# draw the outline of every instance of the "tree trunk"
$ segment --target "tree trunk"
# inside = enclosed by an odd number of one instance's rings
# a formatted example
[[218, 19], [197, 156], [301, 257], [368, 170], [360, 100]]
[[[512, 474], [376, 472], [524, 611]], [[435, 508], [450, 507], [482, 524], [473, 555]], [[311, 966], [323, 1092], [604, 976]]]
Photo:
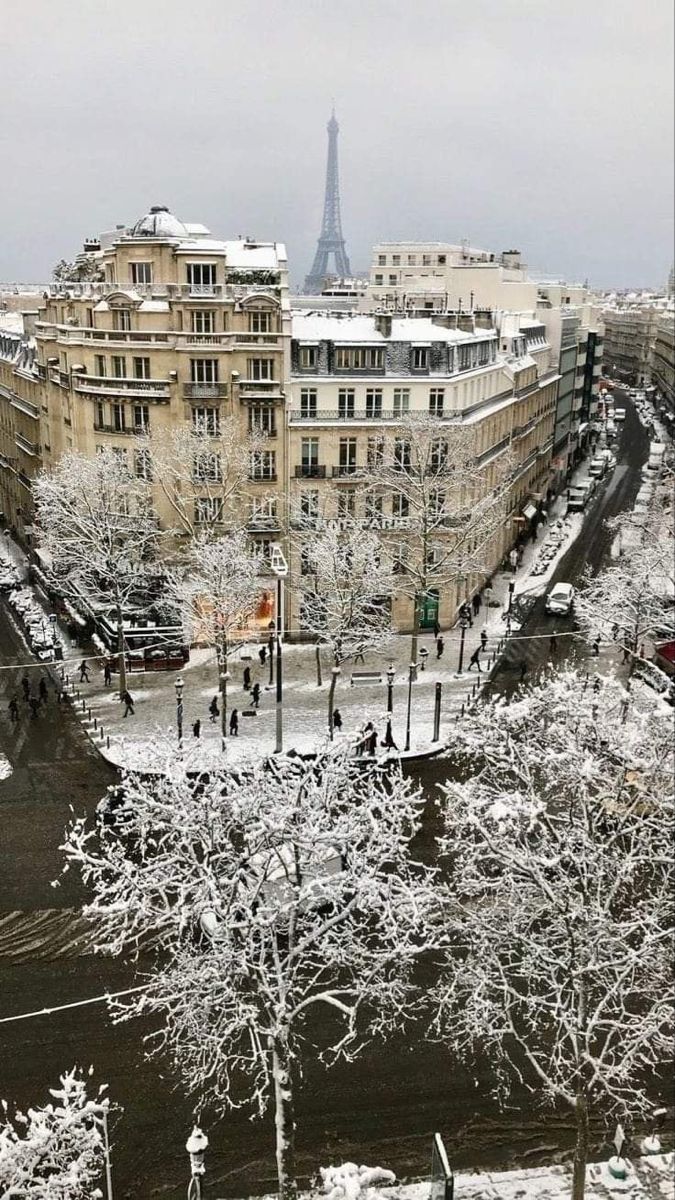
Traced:
[[320, 687], [322, 686], [322, 674], [320, 652], [320, 646], [318, 642], [315, 648], [316, 659], [317, 677], [317, 686]]
[[227, 686], [228, 654], [227, 639], [223, 638], [221, 645], [220, 653], [218, 656], [220, 666], [219, 671], [219, 688], [221, 696], [221, 731], [222, 739], [225, 740], [227, 736]]
[[333, 740], [334, 734], [333, 717], [334, 703], [334, 699], [337, 677], [333, 671], [330, 685], [328, 701], [328, 722], [330, 739]]
[[588, 1159], [589, 1139], [589, 1126], [588, 1103], [586, 1091], [583, 1089], [577, 1092], [575, 1108], [576, 1126], [576, 1137], [573, 1168], [572, 1200], [584, 1200], [585, 1194], [586, 1168]]
[[116, 611], [117, 617], [118, 651], [119, 693], [121, 699], [127, 688], [127, 680], [125, 656], [123, 620], [123, 615], [121, 606], [118, 602]]
[[279, 1200], [297, 1200], [297, 1185], [295, 1173], [295, 1127], [292, 1082], [292, 1073], [291, 1058], [287, 1037], [283, 1034], [272, 1040], [272, 1058], [275, 1098], [276, 1155], [277, 1163]]
[[411, 657], [410, 662], [415, 665], [412, 676], [414, 682], [417, 677], [417, 663], [418, 641], [420, 630], [420, 606], [417, 594], [414, 599], [413, 628], [411, 640]]

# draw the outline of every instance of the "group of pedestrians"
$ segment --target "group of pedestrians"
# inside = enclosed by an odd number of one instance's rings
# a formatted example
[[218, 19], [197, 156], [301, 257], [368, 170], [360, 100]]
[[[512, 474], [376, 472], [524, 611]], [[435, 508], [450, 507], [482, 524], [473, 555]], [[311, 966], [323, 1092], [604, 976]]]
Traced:
[[[376, 755], [377, 747], [380, 740], [372, 721], [368, 721], [362, 729], [356, 747], [357, 756], [370, 755]], [[384, 749], [398, 750], [393, 735], [391, 718], [387, 718], [385, 734], [380, 743]]]
[[[40, 676], [37, 695], [33, 690], [29, 677], [25, 672], [21, 680], [23, 699], [28, 706], [31, 712], [32, 719], [37, 719], [41, 706], [48, 704], [49, 692], [47, 681], [44, 675]], [[8, 707], [10, 720], [13, 724], [20, 720], [20, 712], [18, 696], [15, 692], [10, 699]], [[62, 697], [57, 686], [57, 701]]]

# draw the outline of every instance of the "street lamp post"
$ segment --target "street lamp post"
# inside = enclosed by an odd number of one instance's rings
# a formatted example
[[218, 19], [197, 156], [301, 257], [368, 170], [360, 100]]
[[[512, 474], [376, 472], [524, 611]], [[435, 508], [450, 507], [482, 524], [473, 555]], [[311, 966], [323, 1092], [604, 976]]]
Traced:
[[288, 564], [279, 543], [270, 543], [270, 566], [277, 579], [276, 624], [276, 740], [275, 753], [281, 753], [283, 748], [283, 733], [282, 652], [281, 648], [282, 628], [283, 582], [288, 573]]
[[412, 661], [409, 665], [408, 694], [407, 705], [406, 733], [405, 748], [406, 752], [410, 750], [411, 704], [412, 706], [412, 685], [415, 678], [416, 670], [416, 663]]
[[420, 649], [421, 669], [423, 671], [425, 670], [429, 652], [425, 646]]
[[393, 713], [393, 687], [395, 676], [395, 669], [392, 662], [386, 673], [387, 677], [387, 713]]
[[469, 624], [467, 617], [460, 617], [460, 646], [458, 668], [458, 674], [462, 675], [463, 666], [464, 650], [466, 630]]
[[183, 696], [184, 682], [180, 676], [175, 679], [176, 709], [176, 718], [178, 738], [179, 743], [181, 742], [183, 733]]
[[195, 1125], [190, 1136], [185, 1144], [190, 1160], [191, 1179], [188, 1193], [188, 1200], [201, 1200], [202, 1194], [201, 1180], [205, 1173], [205, 1152], [208, 1146], [208, 1138], [199, 1127]]

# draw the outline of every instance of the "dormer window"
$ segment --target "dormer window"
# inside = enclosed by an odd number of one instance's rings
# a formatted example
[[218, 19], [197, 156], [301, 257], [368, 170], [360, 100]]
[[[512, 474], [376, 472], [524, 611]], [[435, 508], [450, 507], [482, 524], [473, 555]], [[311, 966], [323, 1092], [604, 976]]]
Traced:
[[188, 263], [186, 268], [187, 270], [187, 281], [191, 291], [201, 293], [214, 290], [216, 283], [216, 265], [212, 263]]
[[430, 354], [429, 347], [420, 347], [412, 347], [411, 364], [413, 370], [429, 370]]
[[112, 320], [113, 330], [118, 331], [130, 331], [131, 327], [131, 309], [118, 308], [112, 310]]
[[318, 349], [316, 346], [308, 346], [300, 346], [299, 351], [299, 365], [301, 369], [316, 369]]

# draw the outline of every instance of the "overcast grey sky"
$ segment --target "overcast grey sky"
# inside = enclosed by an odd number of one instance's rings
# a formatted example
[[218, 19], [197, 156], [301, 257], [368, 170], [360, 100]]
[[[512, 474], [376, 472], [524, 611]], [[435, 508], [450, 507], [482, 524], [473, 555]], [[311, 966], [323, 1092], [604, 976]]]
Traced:
[[334, 96], [339, 126], [343, 226], [353, 269], [365, 269], [377, 239], [469, 239], [493, 250], [518, 246], [533, 269], [606, 286], [663, 283], [672, 259], [673, 0], [304, 0], [0, 0], [0, 280], [42, 280], [57, 259], [75, 254], [84, 236], [136, 219], [153, 203], [165, 203], [184, 220], [202, 221], [223, 237], [241, 233], [287, 242], [293, 279], [300, 282], [311, 262], [321, 218], [328, 116]]

